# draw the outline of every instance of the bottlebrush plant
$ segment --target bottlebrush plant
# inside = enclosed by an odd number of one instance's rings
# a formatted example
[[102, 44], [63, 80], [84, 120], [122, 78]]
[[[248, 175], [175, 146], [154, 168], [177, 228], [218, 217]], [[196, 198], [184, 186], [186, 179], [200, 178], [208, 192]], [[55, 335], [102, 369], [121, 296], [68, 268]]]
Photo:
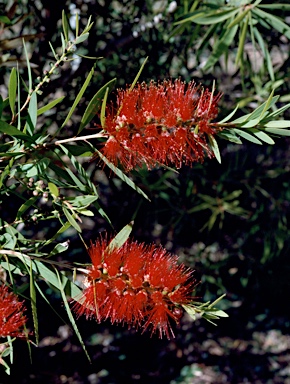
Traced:
[[[242, 138], [258, 144], [274, 144], [272, 136], [290, 135], [288, 122], [276, 118], [290, 106], [274, 108], [279, 96], [271, 94], [268, 100], [250, 114], [231, 120], [236, 110], [221, 121], [217, 121], [220, 94], [191, 82], [187, 84], [179, 79], [146, 84], [138, 83], [145, 61], [131, 86], [117, 92], [117, 104], [107, 103], [108, 95], [115, 85], [116, 79], [110, 81], [99, 89], [89, 102], [80, 122], [76, 137], [65, 130], [77, 106], [81, 102], [94, 73], [95, 65], [90, 71], [70, 110], [60, 126], [46, 124], [46, 115], [62, 104], [65, 94], [51, 101], [42, 97], [43, 87], [56, 77], [62, 66], [77, 58], [79, 45], [88, 38], [92, 24], [90, 19], [80, 34], [77, 14], [74, 38], [66, 17], [63, 12], [62, 48], [55, 49], [50, 45], [55, 61], [36, 82], [25, 43], [23, 49], [26, 63], [25, 71], [16, 67], [11, 70], [7, 93], [0, 101], [1, 163], [0, 183], [1, 191], [0, 252], [1, 279], [0, 294], [0, 335], [7, 339], [5, 353], [13, 354], [12, 337], [24, 336], [39, 344], [38, 330], [37, 295], [45, 296], [38, 281], [44, 280], [61, 294], [70, 321], [84, 349], [84, 345], [73, 314], [94, 318], [99, 322], [105, 320], [158, 334], [169, 338], [174, 336], [174, 323], [178, 323], [184, 309], [194, 318], [201, 316], [211, 322], [228, 315], [216, 307], [222, 296], [213, 302], [200, 303], [193, 294], [198, 282], [193, 271], [178, 263], [177, 256], [170, 255], [162, 246], [142, 244], [130, 238], [133, 224], [128, 224], [114, 236], [98, 234], [100, 228], [95, 228], [90, 236], [93, 241], [88, 250], [92, 263], [89, 267], [85, 265], [85, 257], [81, 254], [77, 263], [55, 260], [56, 256], [72, 249], [73, 245], [63, 240], [67, 233], [71, 236], [72, 230], [82, 239], [84, 217], [93, 217], [97, 213], [113, 227], [110, 219], [104, 209], [95, 183], [82, 161], [84, 155], [102, 167], [108, 166], [112, 172], [144, 199], [149, 199], [145, 192], [133, 182], [127, 173], [141, 168], [170, 167], [178, 169], [184, 165], [206, 161], [206, 157], [221, 160], [217, 139], [222, 138], [239, 144]], [[101, 124], [95, 127], [96, 132], [89, 135], [80, 135], [97, 115]], [[34, 325], [32, 330], [30, 316], [24, 309], [22, 294], [29, 297], [24, 306], [30, 305]], [[75, 272], [83, 277], [83, 290], [73, 277]], [[22, 78], [23, 71], [27, 72], [28, 84]], [[10, 366], [1, 358], [7, 373]], [[29, 294], [23, 292], [29, 284]], [[32, 231], [28, 230], [30, 224], [35, 226]]]

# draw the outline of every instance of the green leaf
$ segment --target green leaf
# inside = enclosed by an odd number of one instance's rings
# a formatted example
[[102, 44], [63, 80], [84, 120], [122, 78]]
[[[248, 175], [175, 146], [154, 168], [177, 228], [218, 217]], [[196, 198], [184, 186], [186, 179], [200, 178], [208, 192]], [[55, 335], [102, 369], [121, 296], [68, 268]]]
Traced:
[[32, 85], [32, 81], [31, 68], [29, 59], [25, 43], [25, 41], [23, 38], [23, 44], [26, 60], [28, 75], [28, 84], [29, 94], [31, 91], [33, 86]]
[[15, 127], [3, 121], [0, 121], [0, 132], [2, 132], [11, 136], [14, 137], [14, 136], [19, 137], [24, 137], [28, 138], [28, 135], [19, 130]]
[[62, 242], [64, 243], [60, 243], [56, 244], [56, 245], [50, 253], [48, 257], [53, 257], [51, 256], [57, 255], [67, 250], [69, 246], [69, 242]]
[[263, 109], [259, 117], [259, 121], [262, 120], [265, 115], [266, 111], [271, 107], [272, 104], [273, 106], [272, 102], [274, 91], [273, 89], [271, 93], [268, 98]]
[[85, 208], [89, 206], [91, 204], [98, 199], [98, 196], [88, 195], [81, 195], [83, 196], [78, 196], [70, 198], [67, 198], [67, 202], [68, 200], [72, 206], [79, 208]]
[[0, 16], [0, 21], [1, 23], [11, 25], [11, 21], [10, 20], [7, 16], [3, 15]]
[[[282, 113], [290, 108], [290, 103], [287, 104], [280, 108], [270, 113], [267, 117], [268, 118], [273, 118], [278, 116]], [[286, 119], [285, 121], [287, 121]]]
[[236, 34], [238, 27], [236, 24], [235, 26], [229, 29], [225, 30], [225, 34], [224, 32], [221, 37], [215, 42], [212, 54], [211, 55], [203, 68], [205, 71], [211, 68], [219, 59], [221, 55], [226, 53]]
[[25, 168], [25, 166], [29, 166], [29, 170], [27, 172], [26, 176], [28, 177], [32, 177], [38, 175], [43, 175], [48, 166], [50, 162], [50, 159], [46, 158], [43, 158], [39, 160], [34, 164], [24, 164], [26, 165], [22, 166], [22, 170], [26, 169]]
[[113, 249], [120, 248], [128, 239], [131, 233], [133, 226], [133, 222], [132, 222], [128, 224], [112, 239], [107, 248], [107, 251], [111, 252]]
[[88, 36], [89, 38], [89, 33], [85, 33], [79, 36], [74, 40], [74, 44], [76, 44], [76, 45], [81, 43], [86, 40], [87, 40]]
[[206, 313], [208, 314], [212, 314], [216, 316], [217, 317], [229, 317], [227, 313], [222, 310], [217, 309], [213, 309], [209, 312]]
[[9, 99], [9, 103], [11, 110], [11, 111], [14, 116], [15, 112], [16, 92], [17, 90], [17, 72], [15, 68], [12, 68], [12, 69], [9, 80], [8, 91]]
[[[67, 148], [62, 145], [60, 145], [60, 146], [64, 153], [68, 156], [71, 161], [72, 164], [78, 172], [84, 179], [89, 188], [90, 188], [91, 194], [92, 195], [98, 196], [98, 193], [94, 183], [91, 182], [90, 178], [83, 167], [82, 166], [73, 155], [69, 152]], [[74, 176], [70, 170], [68, 168], [67, 171], [73, 179], [75, 181], [76, 181]]]
[[51, 43], [49, 42], [48, 42], [50, 46], [52, 52], [56, 61], [58, 60], [58, 57]]
[[249, 141], [256, 144], [260, 144], [261, 146], [262, 142], [256, 138], [252, 135], [247, 132], [241, 130], [236, 128], [232, 129], [240, 136]]
[[102, 102], [100, 118], [102, 128], [105, 128], [105, 124], [106, 118], [105, 114], [106, 110], [106, 105], [109, 89], [110, 88], [106, 88], [105, 94]]
[[217, 143], [214, 137], [212, 136], [214, 135], [208, 134], [209, 141], [211, 149], [212, 149], [215, 156], [218, 162], [221, 163], [221, 158], [219, 148]]
[[79, 225], [69, 211], [66, 207], [62, 207], [64, 213], [67, 219], [73, 228], [75, 228], [77, 232], [81, 233], [82, 231]]
[[258, 130], [254, 130], [254, 129], [250, 131], [259, 139], [263, 141], [268, 144], [272, 145], [275, 144], [274, 140], [268, 135], [264, 132], [257, 129]]
[[184, 19], [175, 23], [175, 25], [191, 21], [197, 24], [206, 25], [210, 25], [224, 21], [235, 15], [239, 10], [239, 8], [237, 8], [233, 10], [232, 9], [223, 11], [217, 10], [213, 12], [198, 10], [194, 12], [193, 11], [189, 17], [188, 16]]
[[89, 73], [83, 85], [74, 102], [66, 118], [61, 127], [62, 128], [64, 127], [69, 120], [73, 113], [75, 109], [82, 97], [86, 89], [89, 84], [92, 77], [94, 73], [95, 66], [95, 64]]
[[85, 353], [90, 363], [92, 361], [91, 360], [81, 336], [81, 335], [76, 324], [66, 297], [65, 290], [64, 290], [67, 280], [66, 278], [64, 279], [62, 274], [61, 277], [59, 273], [56, 268], [55, 270], [59, 283], [58, 288], [60, 291], [65, 307], [67, 311], [68, 317], [73, 328]]
[[195, 307], [193, 307], [189, 305], [182, 305], [182, 306], [184, 309], [195, 322], [196, 318], [197, 313], [194, 308]]
[[266, 133], [267, 132], [281, 136], [290, 136], [290, 131], [288, 130], [276, 128], [265, 128]]
[[259, 8], [269, 9], [273, 10], [274, 9], [278, 9], [283, 11], [286, 10], [290, 10], [290, 4], [282, 3], [278, 4], [280, 3], [272, 3], [270, 4], [261, 4], [260, 3]]
[[31, 98], [29, 104], [28, 111], [28, 115], [27, 122], [25, 126], [25, 128], [30, 135], [33, 135], [34, 130], [36, 126], [37, 120], [37, 96], [36, 92], [34, 92], [31, 94]]
[[215, 11], [211, 13], [206, 13], [205, 16], [201, 16], [192, 20], [194, 23], [204, 25], [210, 25], [223, 22], [234, 16], [239, 10], [239, 8], [237, 8], [233, 10], [218, 11], [220, 10]]
[[24, 213], [28, 209], [32, 206], [33, 206], [36, 201], [37, 201], [38, 197], [36, 196], [32, 196], [32, 197], [25, 201], [25, 203], [21, 205], [18, 211], [16, 216], [16, 220], [18, 220]]
[[36, 299], [36, 294], [34, 282], [34, 278], [32, 266], [32, 262], [30, 259], [30, 296], [31, 302], [32, 314], [34, 326], [34, 333], [36, 341], [37, 346], [39, 342], [38, 320], [37, 312]]
[[266, 128], [290, 128], [290, 120], [278, 120], [274, 121], [269, 121], [263, 126]]
[[140, 68], [140, 69], [137, 74], [130, 87], [130, 91], [134, 88], [141, 74], [146, 63], [148, 59], [148, 55], [144, 60]]
[[34, 281], [35, 286], [37, 289], [39, 293], [45, 301], [49, 306], [54, 313], [58, 316], [63, 323], [67, 323], [65, 321], [60, 315], [57, 311], [51, 304], [45, 295], [42, 291], [38, 284], [35, 282]]
[[81, 123], [78, 132], [78, 135], [90, 121], [95, 117], [99, 110], [107, 89], [111, 92], [116, 82], [116, 78], [115, 78], [111, 80], [98, 91], [93, 97], [89, 103], [81, 120]]
[[241, 32], [239, 38], [239, 43], [235, 61], [236, 65], [240, 62], [242, 63], [243, 59], [243, 55], [246, 38], [247, 34], [249, 18], [249, 16], [248, 14], [241, 28]]
[[62, 26], [65, 39], [66, 44], [67, 43], [69, 39], [68, 37], [69, 33], [69, 26], [67, 18], [65, 13], [63, 9], [62, 11]]
[[94, 217], [94, 213], [90, 210], [86, 209], [79, 208], [81, 209], [77, 209], [77, 212], [82, 215], [90, 217]]
[[247, 121], [253, 120], [259, 118], [260, 120], [261, 116], [265, 117], [266, 110], [270, 109], [277, 101], [279, 99], [279, 95], [272, 97], [271, 94], [272, 96], [272, 92], [267, 101], [266, 101], [257, 108], [251, 113], [243, 116], [231, 122], [234, 124], [239, 123], [237, 124], [243, 123]]
[[[231, 28], [237, 24], [238, 24], [246, 17], [250, 10], [250, 8], [248, 8], [242, 12], [239, 13], [237, 17], [233, 19], [231, 23], [227, 26], [227, 28]], [[247, 19], [245, 20], [248, 20], [248, 16]]]
[[247, 119], [247, 121], [246, 122], [241, 124], [241, 128], [251, 128], [257, 126], [258, 122], [259, 124], [260, 118], [256, 118], [254, 119]]
[[40, 108], [37, 112], [37, 116], [38, 116], [51, 109], [56, 105], [62, 101], [65, 97], [66, 96], [62, 96], [60, 97], [55, 100], [54, 100], [48, 104]]
[[77, 11], [75, 14], [75, 25], [76, 37], [78, 37], [79, 33], [79, 15]]
[[119, 169], [116, 167], [110, 162], [109, 162], [105, 156], [95, 148], [94, 149], [95, 151], [98, 155], [111, 170], [123, 181], [137, 192], [143, 196], [143, 197], [149, 201], [150, 201], [149, 197], [128, 177]]
[[4, 105], [3, 99], [1, 95], [0, 96], [0, 118], [1, 118]]
[[72, 145], [66, 144], [66, 147], [70, 153], [74, 156], [92, 156], [93, 154], [93, 153], [90, 146], [84, 144], [80, 145]]
[[51, 194], [54, 198], [57, 198], [59, 195], [59, 190], [57, 186], [53, 183], [52, 182], [48, 182], [48, 187]]
[[66, 223], [62, 225], [62, 226], [53, 237], [45, 242], [44, 246], [48, 245], [49, 244], [59, 237], [62, 234], [69, 228], [71, 227], [70, 223], [68, 222], [66, 222]]
[[222, 120], [218, 122], [218, 124], [222, 124], [230, 120], [234, 115], [238, 109], [239, 107], [239, 105], [237, 105], [233, 111]]
[[258, 8], [254, 8], [253, 10], [253, 14], [255, 14], [262, 19], [262, 20], [267, 22], [271, 27], [275, 29], [279, 32], [284, 35], [289, 39], [290, 39], [290, 27], [279, 18], [278, 17], [273, 15]]

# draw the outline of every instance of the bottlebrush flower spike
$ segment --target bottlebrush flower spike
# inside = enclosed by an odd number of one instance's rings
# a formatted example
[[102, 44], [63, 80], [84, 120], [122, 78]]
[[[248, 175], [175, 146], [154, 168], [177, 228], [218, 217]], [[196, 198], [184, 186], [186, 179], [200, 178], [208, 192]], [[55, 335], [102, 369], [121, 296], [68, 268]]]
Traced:
[[193, 270], [187, 268], [182, 264], [177, 264], [177, 256], [173, 256], [160, 246], [148, 245], [129, 240], [119, 248], [109, 248], [110, 241], [106, 238], [102, 238], [90, 247], [89, 252], [92, 262], [92, 267], [88, 269], [88, 273], [84, 283], [86, 287], [81, 298], [72, 306], [78, 316], [84, 315], [88, 318], [95, 318], [99, 323], [103, 320], [110, 319], [112, 323], [127, 323], [129, 327], [142, 328], [144, 332], [147, 328], [151, 328], [152, 333], [158, 332], [161, 339], [163, 334], [169, 338], [174, 335], [170, 323], [170, 319], [178, 323], [182, 312], [182, 305], [188, 304], [193, 299], [191, 295], [194, 288], [198, 283], [193, 276]]
[[194, 162], [202, 162], [206, 154], [210, 157], [214, 156], [207, 142], [207, 134], [213, 135], [219, 129], [211, 120], [217, 117], [218, 110], [217, 104], [222, 94], [214, 95], [209, 91], [196, 86], [194, 82], [185, 83], [178, 79], [174, 81], [165, 80], [161, 83], [152, 82], [148, 85], [144, 84], [138, 84], [132, 89], [118, 90], [117, 97], [117, 112], [112, 105], [108, 107], [106, 113], [105, 130], [110, 135], [101, 152], [115, 165], [122, 165], [126, 172], [146, 164], [149, 169], [159, 164], [170, 165], [180, 168], [183, 164], [190, 165]]
[[17, 295], [10, 291], [7, 286], [1, 284], [0, 289], [0, 337], [5, 337], [9, 336], [16, 337], [21, 337], [25, 336], [21, 328], [23, 327], [27, 320], [23, 313], [25, 309], [23, 302], [19, 302]]

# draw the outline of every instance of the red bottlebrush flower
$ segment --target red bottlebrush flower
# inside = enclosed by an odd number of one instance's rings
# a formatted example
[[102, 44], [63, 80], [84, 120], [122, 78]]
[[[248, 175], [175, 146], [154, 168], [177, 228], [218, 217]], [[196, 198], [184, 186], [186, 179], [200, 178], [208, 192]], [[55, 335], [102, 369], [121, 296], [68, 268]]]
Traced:
[[89, 252], [92, 262], [85, 280], [85, 288], [82, 297], [74, 304], [73, 308], [77, 315], [84, 315], [88, 318], [95, 318], [99, 321], [110, 319], [112, 323], [127, 323], [129, 327], [143, 328], [143, 331], [150, 327], [153, 332], [159, 332], [160, 338], [164, 334], [169, 338], [174, 335], [170, 325], [170, 319], [178, 323], [183, 305], [188, 304], [192, 299], [191, 294], [197, 283], [193, 276], [193, 271], [187, 268], [183, 264], [177, 265], [177, 256], [173, 256], [160, 246], [151, 245], [147, 246], [134, 241], [128, 240], [119, 248], [113, 248], [109, 246], [110, 240], [106, 238], [102, 238], [90, 247]]
[[23, 327], [27, 320], [23, 313], [25, 309], [23, 302], [19, 302], [17, 295], [9, 291], [8, 287], [4, 285], [0, 285], [0, 337], [5, 337], [9, 336], [16, 337], [21, 337], [26, 336], [20, 328]]
[[207, 134], [213, 135], [219, 129], [211, 120], [217, 117], [218, 110], [217, 104], [222, 94], [214, 95], [208, 90], [203, 91], [192, 82], [187, 85], [180, 80], [173, 81], [167, 79], [161, 83], [137, 84], [134, 89], [118, 90], [117, 101], [117, 111], [111, 106], [107, 107], [105, 129], [110, 136], [102, 150], [103, 154], [115, 165], [121, 164], [126, 172], [145, 164], [149, 169], [159, 164], [172, 165], [179, 169], [184, 164], [189, 165], [197, 161], [202, 162], [206, 154], [211, 158], [213, 154], [207, 142]]

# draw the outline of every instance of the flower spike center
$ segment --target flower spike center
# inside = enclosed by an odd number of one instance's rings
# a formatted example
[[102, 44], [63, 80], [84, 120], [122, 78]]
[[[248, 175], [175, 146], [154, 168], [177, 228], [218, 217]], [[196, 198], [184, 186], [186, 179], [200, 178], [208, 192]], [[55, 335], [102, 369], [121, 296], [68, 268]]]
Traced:
[[[107, 245], [111, 243], [108, 238], [101, 238], [89, 248], [89, 253], [93, 263], [87, 277], [82, 297], [75, 303], [73, 308], [79, 317], [84, 314], [87, 318], [95, 318], [99, 321], [110, 319], [112, 323], [127, 323], [128, 327], [133, 327], [146, 329], [151, 328], [152, 333], [158, 332], [160, 336], [165, 335], [169, 338], [173, 335], [169, 319], [178, 323], [180, 316], [180, 308], [192, 300], [192, 292], [197, 283], [193, 276], [193, 271], [187, 268], [182, 264], [177, 264], [177, 257], [168, 253], [164, 248], [128, 240], [119, 248], [110, 249]], [[99, 263], [101, 254], [104, 262]]]
[[189, 165], [196, 161], [202, 162], [206, 155], [213, 158], [213, 154], [207, 141], [207, 135], [213, 135], [221, 129], [211, 121], [217, 117], [218, 111], [217, 104], [222, 94], [213, 95], [210, 91], [196, 86], [194, 82], [185, 83], [178, 79], [174, 81], [168, 79], [158, 83], [152, 81], [148, 86], [144, 83], [138, 84], [132, 89], [129, 87], [124, 90], [118, 89], [117, 94], [117, 103], [116, 110], [112, 104], [107, 107], [105, 132], [107, 131], [109, 138], [102, 149], [103, 154], [116, 166], [121, 165], [127, 171], [146, 165], [149, 170], [157, 165], [167, 165], [179, 168], [184, 164]]

